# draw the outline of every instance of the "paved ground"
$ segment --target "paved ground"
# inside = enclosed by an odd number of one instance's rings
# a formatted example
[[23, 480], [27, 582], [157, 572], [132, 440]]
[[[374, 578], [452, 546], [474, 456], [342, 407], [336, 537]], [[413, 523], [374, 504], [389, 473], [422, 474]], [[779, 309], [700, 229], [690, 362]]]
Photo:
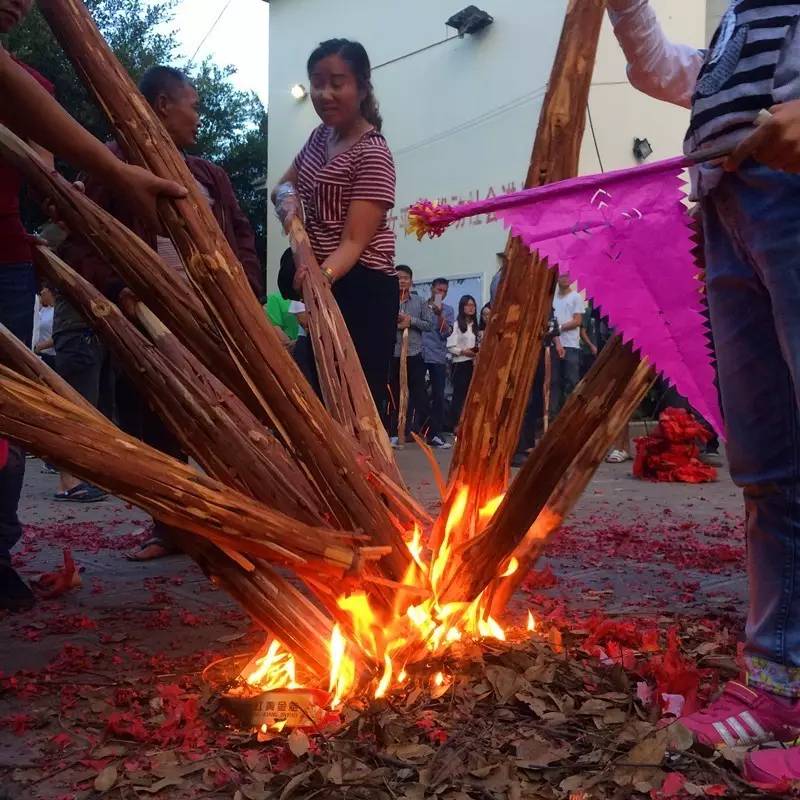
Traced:
[[[45, 726], [51, 707], [37, 704], [37, 682], [58, 682], [61, 670], [72, 693], [79, 684], [89, 693], [124, 682], [167, 681], [181, 670], [197, 669], [215, 655], [245, 651], [263, 638], [222, 591], [216, 591], [187, 558], [175, 557], [146, 564], [131, 563], [122, 558], [148, 517], [114, 499], [91, 505], [65, 505], [51, 500], [56, 477], [40, 474], [41, 462], [30, 460], [20, 515], [29, 527], [17, 557], [21, 571], [27, 578], [59, 566], [62, 546], [71, 548], [82, 571], [83, 587], [57, 599], [40, 603], [31, 614], [0, 617], [0, 692], [0, 770], [37, 765], [48, 751], [39, 738], [22, 735], [28, 727]], [[628, 464], [602, 466], [561, 535], [553, 542], [543, 566], [545, 571], [532, 574], [516, 604], [516, 610], [533, 605], [538, 614], [633, 614], [681, 618], [685, 616], [728, 618], [733, 635], [739, 635], [745, 592], [740, 500], [724, 468], [717, 483], [696, 486], [642, 483], [631, 478]], [[413, 445], [398, 454], [402, 470], [415, 494], [428, 505], [436, 504], [435, 488], [422, 454]], [[19, 690], [22, 681], [30, 681], [29, 692]], [[445, 468], [449, 453], [438, 454]], [[64, 728], [72, 736], [81, 732]]]
[[[600, 605], [605, 613], [660, 608], [663, 612], [717, 610], [723, 605], [736, 605], [743, 596], [741, 513], [739, 496], [723, 468], [717, 483], [698, 486], [646, 483], [632, 479], [628, 464], [602, 466], [544, 562], [560, 580], [550, 594], [561, 595], [573, 607]], [[215, 590], [187, 558], [174, 557], [146, 564], [131, 563], [123, 558], [149, 517], [116, 499], [88, 505], [58, 503], [51, 499], [57, 478], [41, 474], [41, 461], [29, 460], [20, 515], [29, 528], [17, 559], [23, 574], [29, 577], [57, 568], [63, 547], [71, 547], [82, 572], [83, 588], [39, 607], [34, 614], [10, 616], [0, 624], [0, 672], [40, 668], [66, 643], [93, 643], [121, 609], [133, 625], [146, 628], [148, 643], [155, 648], [175, 638], [170, 620], [191, 628], [191, 635], [171, 643], [188, 652], [242, 627], [242, 618], [225, 593]], [[433, 508], [438, 496], [427, 464], [416, 446], [398, 453], [402, 471], [417, 497]], [[80, 617], [96, 620], [98, 628], [80, 628]], [[449, 453], [439, 453], [443, 468], [449, 463]]]

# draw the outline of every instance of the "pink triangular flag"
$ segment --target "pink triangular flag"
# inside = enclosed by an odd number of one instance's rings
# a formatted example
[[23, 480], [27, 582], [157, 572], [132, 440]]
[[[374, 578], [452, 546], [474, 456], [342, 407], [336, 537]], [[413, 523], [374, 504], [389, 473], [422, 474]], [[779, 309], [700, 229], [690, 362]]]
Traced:
[[540, 203], [496, 212], [514, 234], [571, 277], [594, 301], [613, 328], [634, 345], [717, 431], [722, 433], [722, 421], [717, 399], [706, 319], [703, 314], [702, 285], [697, 276], [690, 223], [683, 201], [682, 162], [665, 172], [651, 172], [640, 177], [635, 171], [578, 180], [582, 183], [568, 194]]
[[685, 207], [682, 174], [688, 162], [680, 157], [631, 169], [582, 177], [450, 209], [423, 202], [411, 209], [412, 226], [421, 234], [439, 235], [454, 219], [492, 211], [527, 245], [571, 277], [591, 297], [612, 326], [660, 372], [720, 434], [724, 428], [717, 398], [702, 291], [692, 251], [694, 244], [688, 215]]

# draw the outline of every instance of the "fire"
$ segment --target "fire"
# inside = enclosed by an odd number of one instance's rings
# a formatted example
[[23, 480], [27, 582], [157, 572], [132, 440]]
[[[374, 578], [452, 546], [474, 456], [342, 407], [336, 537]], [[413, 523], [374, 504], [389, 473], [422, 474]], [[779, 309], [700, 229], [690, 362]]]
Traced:
[[344, 699], [349, 693], [355, 683], [355, 662], [347, 653], [347, 642], [342, 634], [340, 626], [336, 624], [332, 631], [330, 641], [330, 670], [329, 691], [332, 695], [331, 708], [335, 709], [339, 707]]
[[279, 733], [283, 731], [287, 724], [287, 720], [278, 720], [269, 725], [265, 723], [261, 725], [260, 730], [261, 734], [275, 733]]
[[451, 534], [464, 518], [469, 494], [467, 487], [461, 487], [446, 520], [444, 536], [432, 563], [430, 573], [430, 582], [434, 595], [440, 587], [440, 582], [451, 553]]
[[536, 622], [534, 617], [531, 611], [529, 609], [527, 617], [527, 630], [530, 632], [536, 632]]
[[[469, 488], [462, 485], [457, 494], [447, 517], [439, 547], [433, 552], [427, 551], [418, 524], [408, 534], [406, 543], [411, 559], [401, 583], [416, 592], [397, 591], [391, 612], [373, 607], [366, 593], [359, 591], [339, 598], [337, 604], [348, 617], [346, 624], [334, 624], [329, 641], [330, 669], [328, 687], [331, 709], [338, 709], [354, 690], [359, 675], [367, 679], [370, 666], [373, 670], [373, 697], [385, 697], [392, 689], [408, 681], [407, 664], [427, 656], [441, 656], [452, 645], [465, 639], [493, 638], [502, 641], [507, 638], [504, 629], [489, 613], [491, 598], [484, 593], [470, 602], [441, 602], [443, 580], [454, 548], [486, 528], [504, 499], [502, 493], [486, 503], [475, 516], [468, 516]], [[273, 640], [263, 653], [251, 663], [247, 682], [260, 688], [297, 687], [294, 658]], [[510, 557], [498, 578], [509, 577], [520, 569], [517, 557]], [[431, 678], [433, 687], [441, 687], [445, 681], [444, 673], [438, 672]], [[528, 630], [535, 631], [535, 621], [529, 611]], [[420, 600], [420, 589], [429, 593]], [[363, 674], [356, 664], [364, 666]]]
[[519, 566], [519, 562], [517, 558], [512, 556], [504, 572], [499, 576], [502, 578], [508, 577], [514, 574], [518, 570]]
[[483, 521], [491, 520], [497, 510], [505, 497], [505, 492], [488, 501], [479, 511], [479, 518]]
[[296, 666], [294, 656], [283, 650], [279, 641], [273, 639], [269, 643], [263, 655], [258, 655], [243, 669], [243, 676], [247, 683], [260, 689], [265, 692], [280, 688], [301, 688], [296, 679]]
[[388, 654], [384, 654], [384, 670], [383, 675], [375, 691], [374, 696], [376, 698], [380, 698], [385, 696], [390, 686], [393, 669], [392, 659]]

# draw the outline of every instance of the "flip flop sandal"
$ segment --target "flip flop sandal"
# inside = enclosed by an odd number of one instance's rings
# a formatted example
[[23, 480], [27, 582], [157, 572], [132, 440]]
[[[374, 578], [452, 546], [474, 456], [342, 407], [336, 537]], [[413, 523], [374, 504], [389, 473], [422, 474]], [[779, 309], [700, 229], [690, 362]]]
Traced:
[[[163, 558], [179, 553], [180, 551], [166, 544], [163, 540], [154, 537], [147, 540], [139, 547], [138, 551], [125, 553], [124, 556], [127, 560], [134, 562], [146, 562]], [[147, 549], [157, 547], [164, 551], [158, 555], [143, 557], [142, 555]]]
[[107, 493], [106, 493], [97, 488], [85, 483], [81, 483], [71, 489], [53, 494], [56, 501], [68, 502], [89, 503], [101, 501], [107, 498]]

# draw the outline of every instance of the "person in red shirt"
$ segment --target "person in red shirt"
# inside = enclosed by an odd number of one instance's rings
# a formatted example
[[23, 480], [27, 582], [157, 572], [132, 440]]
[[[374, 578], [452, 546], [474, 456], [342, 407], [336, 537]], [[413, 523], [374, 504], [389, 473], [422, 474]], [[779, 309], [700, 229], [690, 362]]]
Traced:
[[[157, 220], [156, 200], [161, 195], [177, 198], [185, 196], [186, 190], [173, 182], [163, 180], [140, 168], [122, 164], [59, 106], [50, 93], [52, 87], [45, 79], [16, 60], [0, 45], [0, 122], [18, 135], [58, 154], [78, 167], [103, 176], [147, 219]], [[20, 175], [0, 160], [0, 322], [30, 347], [32, 337], [36, 284], [27, 236], [20, 220], [19, 207]], [[0, 465], [0, 610], [23, 610], [33, 605], [33, 595], [12, 567], [10, 552], [22, 533], [17, 511], [24, 475], [24, 455], [18, 447], [6, 444], [0, 447], [8, 455]], [[0, 34], [7, 33], [23, 20], [32, 7], [32, 0], [0, 0]]]
[[[394, 206], [396, 177], [393, 157], [381, 130], [382, 121], [372, 87], [370, 60], [362, 44], [344, 39], [327, 40], [312, 52], [307, 63], [312, 103], [322, 122], [313, 132], [273, 193], [273, 203], [278, 201], [278, 189], [291, 183], [302, 200], [305, 225], [313, 252], [341, 310], [379, 412], [385, 412], [387, 403], [387, 383], [392, 362], [400, 294], [397, 274], [394, 267], [395, 237], [388, 224], [387, 213]], [[303, 274], [295, 270], [290, 250], [283, 255], [278, 285], [285, 298], [299, 300]], [[279, 214], [297, 213], [296, 197], [294, 209], [278, 202]]]

